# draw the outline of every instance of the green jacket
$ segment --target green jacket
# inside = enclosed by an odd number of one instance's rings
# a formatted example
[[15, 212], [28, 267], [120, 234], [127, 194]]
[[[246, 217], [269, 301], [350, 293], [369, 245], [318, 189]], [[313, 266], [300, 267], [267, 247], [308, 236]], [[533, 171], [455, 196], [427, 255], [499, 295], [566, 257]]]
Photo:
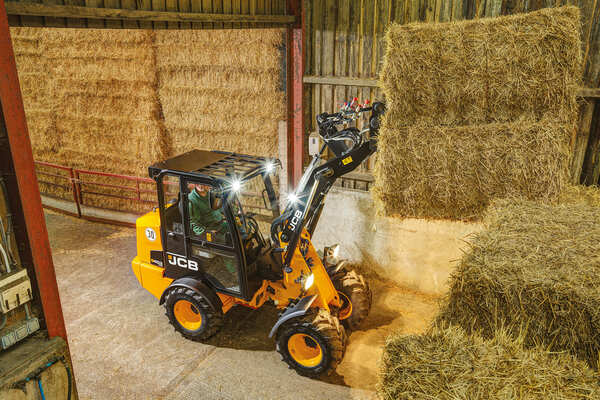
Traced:
[[211, 230], [220, 231], [227, 223], [222, 213], [218, 210], [213, 210], [210, 206], [209, 195], [201, 196], [194, 190], [188, 194], [188, 211], [190, 223], [193, 232], [198, 235]]

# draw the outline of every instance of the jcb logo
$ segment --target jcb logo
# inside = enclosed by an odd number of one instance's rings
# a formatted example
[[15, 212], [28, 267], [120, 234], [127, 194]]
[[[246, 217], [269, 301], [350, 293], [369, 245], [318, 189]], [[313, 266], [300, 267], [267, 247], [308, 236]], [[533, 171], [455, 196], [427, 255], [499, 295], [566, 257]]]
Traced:
[[196, 261], [190, 260], [182, 256], [174, 254], [169, 253], [167, 254], [168, 262], [169, 264], [175, 266], [180, 266], [179, 267], [188, 269], [194, 271], [198, 271], [198, 264]]
[[295, 231], [298, 223], [301, 217], [302, 217], [302, 213], [300, 210], [296, 210], [290, 222], [290, 226], [292, 231]]

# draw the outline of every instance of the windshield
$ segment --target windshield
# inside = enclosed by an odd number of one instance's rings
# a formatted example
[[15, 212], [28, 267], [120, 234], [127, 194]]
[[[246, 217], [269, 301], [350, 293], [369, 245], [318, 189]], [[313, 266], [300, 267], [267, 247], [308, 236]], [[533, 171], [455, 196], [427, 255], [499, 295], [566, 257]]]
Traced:
[[242, 233], [248, 230], [247, 222], [245, 216], [242, 205], [238, 197], [235, 193], [231, 192], [228, 196], [228, 200], [232, 214], [235, 220], [237, 225], [242, 228]]
[[[235, 201], [232, 201], [232, 212], [234, 212], [234, 203], [237, 203], [238, 209], [244, 213], [244, 215], [249, 216], [256, 220], [262, 233], [264, 234], [270, 232], [270, 224], [274, 217], [273, 211], [270, 206], [270, 202], [262, 176], [259, 175], [243, 182], [240, 190], [235, 197]], [[277, 188], [276, 183], [273, 183], [274, 189], [277, 194]]]

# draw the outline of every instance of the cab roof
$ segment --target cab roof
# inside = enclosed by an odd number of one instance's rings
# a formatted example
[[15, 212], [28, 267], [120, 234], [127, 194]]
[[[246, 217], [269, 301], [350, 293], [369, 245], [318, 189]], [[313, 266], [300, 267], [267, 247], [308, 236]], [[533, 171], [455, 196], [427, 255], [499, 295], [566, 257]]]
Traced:
[[249, 179], [264, 171], [266, 164], [270, 162], [279, 164], [279, 160], [262, 157], [219, 151], [193, 150], [188, 152], [161, 162], [155, 164], [149, 167], [149, 171], [150, 177], [154, 177], [164, 170], [174, 172], [199, 174], [219, 179], [235, 176], [242, 180]]

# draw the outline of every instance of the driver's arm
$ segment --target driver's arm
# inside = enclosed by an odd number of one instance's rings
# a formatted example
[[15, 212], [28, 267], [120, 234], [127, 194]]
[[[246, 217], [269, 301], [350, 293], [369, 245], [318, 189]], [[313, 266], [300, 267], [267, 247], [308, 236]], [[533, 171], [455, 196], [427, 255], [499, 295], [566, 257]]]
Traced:
[[199, 235], [205, 232], [205, 228], [202, 226], [202, 222], [201, 220], [199, 211], [192, 201], [188, 201], [188, 213], [190, 222], [190, 226], [194, 234]]

